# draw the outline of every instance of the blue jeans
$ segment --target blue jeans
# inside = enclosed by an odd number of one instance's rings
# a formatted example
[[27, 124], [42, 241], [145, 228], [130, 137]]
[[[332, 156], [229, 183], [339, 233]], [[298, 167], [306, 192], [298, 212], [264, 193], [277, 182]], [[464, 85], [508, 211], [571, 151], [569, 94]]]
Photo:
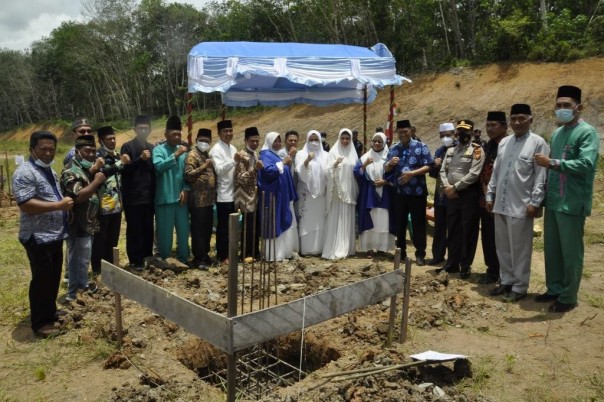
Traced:
[[86, 236], [84, 237], [71, 237], [66, 240], [67, 244], [69, 281], [68, 286], [68, 296], [75, 299], [78, 289], [85, 289], [88, 283], [88, 267], [90, 262], [93, 236]]

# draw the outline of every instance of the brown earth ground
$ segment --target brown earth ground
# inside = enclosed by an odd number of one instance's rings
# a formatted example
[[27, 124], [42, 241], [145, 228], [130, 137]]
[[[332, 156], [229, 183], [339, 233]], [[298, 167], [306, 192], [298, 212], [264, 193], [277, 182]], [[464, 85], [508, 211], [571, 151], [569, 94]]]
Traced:
[[[601, 260], [604, 250], [604, 182], [601, 162], [595, 187], [594, 214], [587, 220], [585, 238], [585, 265], [577, 309], [564, 315], [547, 313], [547, 304], [537, 304], [530, 297], [512, 305], [487, 296], [491, 285], [477, 285], [475, 276], [465, 281], [456, 276], [437, 275], [432, 267], [413, 267], [408, 342], [385, 348], [388, 303], [377, 304], [304, 330], [304, 363], [309, 367], [327, 363], [298, 384], [280, 390], [272, 399], [294, 401], [378, 401], [382, 400], [535, 401], [604, 400], [603, 347], [602, 335], [604, 328], [604, 265]], [[209, 365], [220, 366], [223, 358], [188, 333], [132, 301], [124, 300], [125, 347], [116, 352], [113, 295], [103, 287], [97, 295], [84, 295], [74, 304], [62, 307], [69, 313], [62, 322], [67, 334], [50, 340], [35, 340], [29, 328], [27, 293], [29, 273], [23, 250], [16, 240], [18, 212], [15, 207], [0, 208], [0, 304], [0, 401], [158, 400], [224, 400], [222, 389], [210, 386], [195, 375]], [[437, 123], [462, 116], [480, 122], [488, 109], [508, 109], [511, 103], [526, 102], [534, 106], [537, 132], [552, 132], [551, 101], [556, 86], [572, 75], [573, 83], [584, 88], [587, 106], [586, 120], [599, 125], [604, 98], [601, 81], [604, 59], [592, 59], [570, 64], [531, 64], [484, 67], [431, 76], [412, 77], [414, 84], [397, 90], [397, 104], [419, 129], [419, 134], [434, 150]], [[360, 255], [336, 263], [315, 258], [303, 258], [278, 265], [279, 303], [392, 270], [392, 256], [380, 256], [371, 261]], [[261, 131], [320, 128], [333, 133], [342, 125], [361, 127], [362, 113], [354, 106], [318, 109], [298, 106], [237, 118], [236, 128], [257, 125]], [[141, 276], [194, 302], [222, 313], [226, 311], [226, 270], [214, 268], [209, 271], [152, 268]], [[471, 373], [450, 363], [430, 368], [394, 371], [364, 378], [323, 384], [322, 374], [376, 365], [385, 365], [411, 361], [408, 355], [428, 350], [470, 355]], [[541, 237], [536, 237], [534, 247], [530, 296], [544, 291], [544, 267]], [[369, 110], [369, 128], [384, 124], [388, 96], [383, 92]], [[473, 272], [485, 271], [480, 243]], [[300, 333], [279, 340], [282, 349], [299, 341]], [[418, 385], [429, 382], [443, 389], [445, 396], [438, 396], [434, 385], [421, 389]], [[10, 133], [13, 140], [27, 137], [28, 131]], [[126, 261], [123, 240], [120, 245], [121, 261]], [[156, 129], [152, 135], [159, 139], [162, 130]], [[120, 138], [124, 141], [133, 133], [123, 133]], [[290, 359], [297, 367], [299, 356]], [[194, 128], [211, 125], [205, 121]], [[414, 247], [408, 243], [410, 256]], [[66, 291], [62, 286], [60, 300]]]

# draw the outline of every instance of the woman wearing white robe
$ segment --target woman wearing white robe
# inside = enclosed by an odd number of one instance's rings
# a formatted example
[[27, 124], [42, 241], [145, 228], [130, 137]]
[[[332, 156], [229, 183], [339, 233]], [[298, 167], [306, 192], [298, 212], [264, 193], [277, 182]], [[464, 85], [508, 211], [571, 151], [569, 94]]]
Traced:
[[[264, 238], [266, 242], [263, 252], [268, 261], [277, 261], [292, 258], [293, 252], [297, 249], [298, 237], [293, 210], [293, 203], [297, 198], [289, 165], [290, 157], [286, 156], [283, 160], [279, 154], [281, 147], [281, 138], [277, 132], [267, 133], [259, 158], [264, 165], [258, 174], [258, 185], [260, 194], [264, 193], [264, 206], [262, 202], [262, 196], [259, 204], [261, 217], [260, 221], [262, 225], [266, 224]], [[275, 222], [271, 222], [271, 217], [265, 216], [271, 200], [274, 196], [274, 210]]]
[[371, 149], [361, 157], [354, 170], [359, 181], [360, 189], [358, 203], [358, 210], [360, 238], [360, 251], [368, 251], [367, 256], [372, 257], [374, 251], [380, 251], [385, 252], [394, 249], [395, 236], [389, 232], [393, 227], [390, 221], [389, 210], [391, 203], [391, 188], [389, 184], [384, 178], [384, 166], [388, 153], [388, 148], [385, 135], [380, 132], [373, 136]]
[[324, 249], [326, 211], [327, 167], [328, 153], [322, 149], [319, 131], [311, 130], [307, 134], [307, 139], [303, 149], [297, 152], [295, 163], [298, 180], [297, 190], [298, 194], [298, 205], [299, 215], [298, 230], [300, 238], [300, 254], [305, 255], [320, 255]]
[[328, 259], [341, 259], [355, 254], [355, 210], [358, 193], [358, 186], [353, 171], [358, 159], [357, 153], [352, 144], [352, 131], [344, 127], [339, 133], [338, 140], [328, 153], [327, 196], [327, 222], [324, 247], [322, 257]]

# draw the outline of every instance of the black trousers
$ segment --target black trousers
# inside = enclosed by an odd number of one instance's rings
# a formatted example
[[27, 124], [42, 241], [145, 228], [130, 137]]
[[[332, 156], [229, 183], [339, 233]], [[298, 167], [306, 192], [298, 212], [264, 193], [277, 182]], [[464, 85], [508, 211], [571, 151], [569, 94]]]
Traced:
[[117, 246], [119, 238], [121, 226], [121, 213], [114, 213], [116, 214], [99, 215], [100, 231], [94, 235], [93, 240], [91, 254], [91, 266], [94, 274], [101, 274], [101, 259], [104, 259], [109, 262], [113, 263], [113, 248]]
[[487, 212], [486, 208], [479, 208], [479, 212], [481, 228], [481, 239], [485, 264], [487, 266], [486, 273], [495, 278], [499, 278], [499, 261], [497, 255], [495, 240], [495, 231], [494, 216]]
[[260, 226], [258, 216], [258, 210], [256, 213], [252, 212], [244, 213], [243, 227], [241, 229], [241, 237], [242, 247], [241, 254], [242, 258], [248, 257], [252, 257], [256, 258], [260, 256], [259, 250]]
[[29, 260], [32, 277], [29, 289], [29, 298], [31, 314], [31, 327], [35, 332], [45, 325], [55, 322], [56, 305], [56, 301], [60, 284], [63, 259], [63, 241], [61, 240], [43, 244], [36, 244], [33, 238], [24, 245]]
[[217, 221], [216, 236], [217, 258], [220, 261], [227, 259], [229, 255], [228, 251], [229, 239], [229, 215], [235, 212], [234, 206], [234, 202], [217, 202], [216, 206], [217, 210]]
[[190, 227], [191, 235], [191, 247], [195, 262], [200, 263], [206, 263], [209, 261], [210, 243], [213, 227], [213, 205], [202, 207], [190, 207], [190, 219], [191, 223]]
[[447, 266], [461, 266], [462, 270], [471, 267], [475, 254], [477, 245], [479, 228], [479, 213], [478, 211], [479, 187], [473, 187], [466, 190], [461, 191], [458, 198], [448, 200], [447, 213], [448, 247], [448, 255]]
[[392, 208], [395, 218], [395, 222], [397, 233], [397, 247], [401, 248], [401, 258], [406, 258], [406, 238], [408, 215], [411, 214], [412, 232], [412, 241], [415, 248], [415, 256], [424, 258], [426, 254], [426, 209], [427, 201], [425, 196], [406, 196], [395, 193], [394, 202]]
[[444, 260], [446, 252], [447, 242], [447, 206], [438, 206], [434, 205], [434, 215], [435, 219], [434, 232], [432, 247], [432, 255], [434, 260]]
[[154, 204], [143, 204], [141, 205], [125, 205], [124, 208], [127, 225], [126, 230], [126, 249], [129, 261], [132, 265], [142, 266], [144, 258], [148, 257], [153, 255], [154, 223]]

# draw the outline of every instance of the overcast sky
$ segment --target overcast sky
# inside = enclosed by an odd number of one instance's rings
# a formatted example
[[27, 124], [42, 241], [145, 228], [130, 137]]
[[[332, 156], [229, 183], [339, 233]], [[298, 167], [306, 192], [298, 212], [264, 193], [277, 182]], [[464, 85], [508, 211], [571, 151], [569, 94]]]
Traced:
[[[0, 7], [0, 48], [6, 48], [14, 50], [23, 50], [30, 47], [31, 43], [49, 35], [52, 30], [60, 26], [62, 22], [70, 20], [82, 20], [81, 13], [82, 8], [81, 1], [75, 0], [11, 0], [3, 1]], [[188, 3], [199, 9], [209, 1], [207, 0], [167, 0], [166, 3]]]

